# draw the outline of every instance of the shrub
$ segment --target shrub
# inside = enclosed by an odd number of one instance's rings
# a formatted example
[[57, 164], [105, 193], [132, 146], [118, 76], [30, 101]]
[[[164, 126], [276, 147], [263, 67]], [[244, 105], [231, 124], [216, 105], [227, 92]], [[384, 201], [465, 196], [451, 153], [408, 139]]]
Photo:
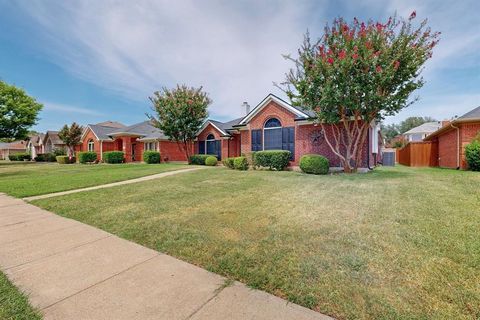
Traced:
[[223, 163], [225, 167], [232, 169], [234, 169], [234, 159], [236, 158], [231, 157], [229, 158], [227, 158], [223, 160]]
[[218, 162], [217, 158], [214, 156], [210, 156], [205, 159], [205, 165], [208, 166], [216, 166]]
[[86, 163], [95, 162], [97, 159], [97, 154], [94, 152], [78, 152], [78, 156], [79, 162], [84, 164]]
[[285, 169], [288, 165], [291, 156], [291, 152], [287, 150], [269, 150], [265, 151], [259, 151], [255, 152], [254, 157], [254, 162], [256, 166], [265, 167], [269, 168], [270, 170], [274, 169], [280, 171]]
[[248, 170], [249, 165], [246, 157], [240, 156], [242, 157], [238, 157], [234, 158], [234, 168], [238, 170]]
[[9, 155], [9, 160], [12, 161], [18, 161], [31, 160], [31, 155], [27, 153], [15, 153], [17, 154], [13, 154]]
[[43, 162], [47, 161], [46, 156], [46, 154], [37, 154], [37, 156], [33, 159], [37, 162]]
[[103, 154], [103, 158], [104, 162], [111, 164], [116, 164], [125, 162], [124, 161], [124, 153], [120, 151], [111, 151], [109, 152], [104, 152]]
[[67, 155], [66, 150], [65, 148], [56, 148], [53, 150], [53, 154], [56, 156], [62, 156]]
[[299, 164], [300, 168], [304, 173], [313, 174], [327, 174], [329, 170], [329, 160], [326, 158], [320, 155], [311, 154], [309, 155], [304, 155], [300, 158], [300, 162]]
[[70, 164], [75, 163], [76, 159], [77, 158], [73, 157], [70, 159], [69, 160], [69, 156], [58, 156], [57, 155], [56, 160], [59, 164]]
[[45, 156], [45, 161], [52, 162], [56, 162], [56, 157], [54, 153], [46, 153]]
[[474, 140], [469, 144], [467, 145], [465, 149], [465, 153], [466, 161], [468, 165], [468, 168], [473, 171], [480, 171], [480, 139], [478, 140]]
[[156, 164], [160, 163], [160, 153], [156, 151], [144, 151], [143, 156], [143, 161], [148, 164]]
[[205, 165], [205, 160], [209, 157], [211, 156], [216, 157], [215, 155], [197, 154], [195, 154], [190, 156], [190, 164], [195, 165]]

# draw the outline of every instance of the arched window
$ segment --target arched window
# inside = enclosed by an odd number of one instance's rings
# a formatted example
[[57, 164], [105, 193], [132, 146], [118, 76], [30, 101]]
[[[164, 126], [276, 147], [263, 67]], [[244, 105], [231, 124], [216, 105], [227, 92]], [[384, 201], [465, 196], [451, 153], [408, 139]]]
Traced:
[[215, 140], [215, 138], [213, 134], [209, 134], [206, 139], [207, 141], [211, 140]]
[[282, 129], [281, 122], [275, 118], [271, 118], [265, 122], [264, 127], [264, 140], [263, 138], [264, 143], [263, 150], [282, 150]]
[[93, 152], [94, 150], [94, 143], [93, 139], [90, 139], [88, 142], [87, 147], [88, 145], [88, 151]]
[[215, 137], [214, 136], [213, 134], [208, 134], [208, 135], [205, 142], [206, 146], [205, 151], [206, 149], [206, 154], [217, 154]]
[[281, 127], [281, 122], [277, 119], [275, 118], [271, 118], [265, 122], [264, 128], [276, 128]]

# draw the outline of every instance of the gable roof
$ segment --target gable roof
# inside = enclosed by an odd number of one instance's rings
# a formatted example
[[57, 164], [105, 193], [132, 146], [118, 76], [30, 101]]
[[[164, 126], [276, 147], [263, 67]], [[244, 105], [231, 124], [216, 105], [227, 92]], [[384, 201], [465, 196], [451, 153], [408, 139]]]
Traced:
[[99, 126], [115, 128], [120, 128], [127, 127], [123, 124], [115, 121], [106, 121], [95, 124], [95, 125]]
[[480, 121], [480, 106], [468, 112], [456, 119], [457, 120], [474, 120], [479, 119]]
[[5, 150], [26, 150], [26, 142], [22, 140], [18, 140], [20, 141], [15, 141], [8, 143], [0, 143], [0, 149]]
[[295, 107], [290, 104], [282, 99], [273, 94], [270, 93], [254, 108], [239, 122], [237, 126], [245, 125], [269, 103], [273, 101], [280, 106], [283, 107], [295, 115], [297, 119], [307, 119], [311, 118], [313, 114], [299, 107]]
[[85, 129], [82, 135], [81, 141], [82, 140], [88, 131], [89, 128], [95, 136], [99, 141], [104, 140], [108, 141], [112, 140], [110, 136], [110, 133], [114, 131], [118, 130], [118, 128], [114, 127], [105, 126], [97, 124], [89, 124]]
[[413, 128], [402, 134], [405, 135], [413, 134], [428, 133], [432, 133], [436, 131], [442, 126], [441, 122], [437, 121], [433, 122], [428, 122], [421, 125]]
[[480, 122], [480, 106], [473, 109], [459, 117], [450, 122], [449, 124], [444, 126], [440, 128], [436, 131], [432, 133], [425, 138], [424, 137], [424, 141], [428, 141], [437, 136], [441, 134], [454, 128], [455, 124], [459, 123], [468, 122]]
[[142, 122], [130, 126], [115, 130], [110, 133], [110, 136], [131, 135], [142, 137], [139, 141], [153, 140], [160, 139], [168, 139], [161, 130], [153, 125], [152, 121], [149, 120]]
[[203, 131], [210, 124], [220, 132], [222, 136], [230, 136], [232, 130], [237, 130], [233, 127], [236, 125], [244, 118], [242, 117], [243, 118], [239, 118], [226, 122], [221, 122], [216, 120], [210, 119], [206, 121], [198, 132], [199, 133]]
[[57, 131], [47, 131], [43, 139], [44, 145], [48, 138], [49, 138], [51, 142], [55, 145], [63, 145], [64, 143], [60, 138], [58, 135], [59, 132]]

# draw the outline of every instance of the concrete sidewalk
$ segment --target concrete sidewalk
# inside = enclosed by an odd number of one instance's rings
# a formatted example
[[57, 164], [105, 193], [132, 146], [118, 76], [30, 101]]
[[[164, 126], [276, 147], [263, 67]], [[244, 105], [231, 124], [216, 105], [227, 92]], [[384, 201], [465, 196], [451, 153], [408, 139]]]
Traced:
[[261, 291], [250, 289], [237, 282], [230, 284], [225, 278], [185, 262], [117, 237], [108, 233], [73, 220], [64, 218], [0, 193], [0, 267], [13, 283], [28, 295], [32, 305], [40, 309], [46, 319], [210, 319], [331, 319], [328, 317]]
[[206, 167], [194, 167], [192, 168], [175, 170], [173, 171], [169, 171], [137, 178], [116, 182], [100, 185], [89, 187], [60, 192], [52, 193], [41, 195], [22, 198], [26, 201], [31, 201], [41, 199], [65, 195], [75, 193], [106, 188], [135, 183], [156, 179], [169, 176], [187, 172], [194, 171], [202, 169], [206, 169]]

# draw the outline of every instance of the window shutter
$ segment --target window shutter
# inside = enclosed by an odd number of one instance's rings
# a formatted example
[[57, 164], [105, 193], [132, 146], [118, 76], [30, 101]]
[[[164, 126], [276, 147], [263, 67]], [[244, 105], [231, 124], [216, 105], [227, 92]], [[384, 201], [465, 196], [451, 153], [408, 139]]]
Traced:
[[205, 141], [198, 141], [198, 153], [201, 154], [205, 154]]
[[285, 150], [289, 150], [291, 153], [291, 160], [294, 160], [295, 146], [294, 127], [286, 127], [282, 128], [282, 149]]
[[256, 129], [258, 130], [251, 130], [251, 151], [261, 151], [262, 149], [262, 130], [260, 129]]
[[221, 160], [221, 140], [215, 140], [215, 149], [218, 160]]

